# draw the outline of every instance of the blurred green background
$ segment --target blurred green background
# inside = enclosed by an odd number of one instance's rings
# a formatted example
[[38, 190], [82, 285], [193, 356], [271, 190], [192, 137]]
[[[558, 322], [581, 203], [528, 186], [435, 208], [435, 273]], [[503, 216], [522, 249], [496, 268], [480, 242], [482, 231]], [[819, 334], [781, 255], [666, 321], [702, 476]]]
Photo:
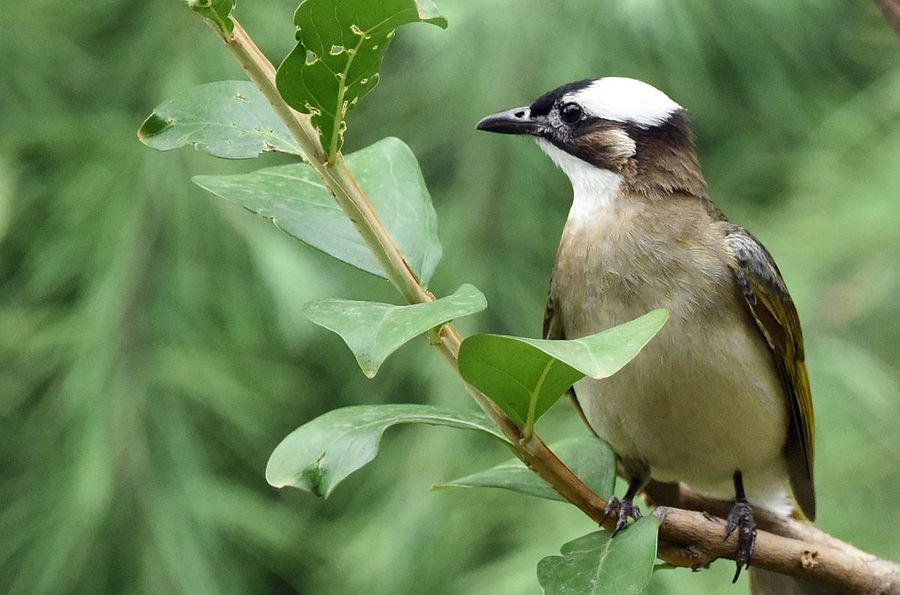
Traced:
[[[351, 477], [329, 501], [269, 487], [262, 476], [269, 452], [290, 430], [328, 409], [353, 403], [410, 402], [471, 406], [445, 363], [419, 339], [388, 361], [376, 379], [367, 382], [339, 338], [305, 321], [299, 312], [305, 300], [330, 296], [397, 301], [388, 284], [295, 243], [268, 224], [195, 188], [188, 179], [192, 174], [246, 171], [280, 162], [275, 156], [249, 162], [220, 162], [191, 150], [160, 154], [141, 146], [134, 133], [151, 108], [185, 87], [243, 75], [214, 36], [182, 3], [171, 0], [5, 3], [0, 21], [0, 359], [0, 591], [14, 593], [536, 593], [535, 562], [594, 527], [572, 507], [494, 491], [428, 491], [430, 486], [509, 458], [508, 453], [481, 436], [433, 427], [392, 430], [376, 463]], [[664, 89], [690, 111], [712, 195], [731, 218], [749, 227], [773, 252], [794, 295], [804, 326], [819, 427], [817, 470], [821, 527], [879, 555], [900, 559], [900, 365], [900, 42], [872, 3], [835, 0], [748, 2], [633, 0], [624, 1], [444, 0], [438, 3], [452, 24], [447, 31], [423, 25], [402, 29], [388, 55], [380, 86], [349, 119], [348, 152], [391, 134], [406, 140], [419, 156], [439, 214], [445, 257], [431, 286], [440, 295], [472, 281], [488, 295], [489, 311], [461, 322], [464, 329], [539, 335], [548, 278], [569, 200], [569, 182], [531, 142], [474, 132], [473, 125], [484, 114], [522, 104], [565, 81], [615, 74], [641, 78]], [[240, 6], [236, 14], [277, 64], [292, 46], [292, 1], [262, 0]], [[742, 592], [727, 585], [733, 565], [722, 562], [701, 573], [659, 571], [651, 581], [651, 593]], [[566, 401], [541, 422], [549, 440], [587, 433]]]

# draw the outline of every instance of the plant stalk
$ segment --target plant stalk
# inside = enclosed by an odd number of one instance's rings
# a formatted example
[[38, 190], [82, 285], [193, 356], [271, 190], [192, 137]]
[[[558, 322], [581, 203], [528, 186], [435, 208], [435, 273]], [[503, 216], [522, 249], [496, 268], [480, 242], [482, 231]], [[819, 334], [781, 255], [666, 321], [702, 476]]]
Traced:
[[[274, 67], [232, 16], [234, 31], [228, 34], [213, 26], [237, 61], [271, 104], [277, 115], [282, 119], [301, 148], [308, 163], [318, 172], [337, 201], [370, 248], [392, 283], [408, 303], [415, 304], [436, 300], [409, 267], [398, 245], [339, 153], [329, 162], [309, 117], [296, 111], [284, 102], [277, 88]], [[827, 539], [813, 539], [817, 532], [802, 532], [774, 524], [770, 527], [780, 535], [760, 531], [754, 562], [755, 566], [786, 574], [818, 580], [828, 585], [859, 591], [900, 594], [900, 565], [861, 552], [826, 534]], [[508, 438], [516, 455], [560, 494], [596, 522], [603, 520], [606, 502], [596, 494], [555, 455], [536, 433], [528, 436], [486, 395], [466, 384], [467, 392]], [[721, 557], [733, 558], [735, 554], [734, 538], [722, 542], [722, 526], [697, 512], [662, 506], [655, 511], [660, 520], [659, 557], [674, 565], [700, 568]], [[449, 322], [440, 329], [439, 349], [458, 374], [457, 356], [463, 335]], [[616, 523], [611, 517], [603, 524], [609, 529]]]
[[[275, 79], [276, 70], [233, 16], [234, 28], [231, 35], [223, 34], [220, 29], [213, 27], [223, 40], [231, 53], [268, 100], [300, 146], [308, 163], [320, 174], [339, 205], [357, 229], [388, 275], [390, 281], [410, 304], [434, 301], [435, 297], [425, 288], [407, 263], [393, 237], [384, 225], [367, 196], [361, 188], [340, 153], [329, 163], [310, 118], [287, 105], [278, 91]], [[488, 397], [466, 383], [466, 391], [510, 441], [517, 456], [567, 499], [596, 521], [601, 521], [606, 502], [596, 494], [553, 453], [540, 437], [532, 433], [525, 442], [522, 430]], [[455, 325], [448, 323], [442, 327], [439, 348], [452, 367], [457, 370], [457, 356], [463, 337]]]

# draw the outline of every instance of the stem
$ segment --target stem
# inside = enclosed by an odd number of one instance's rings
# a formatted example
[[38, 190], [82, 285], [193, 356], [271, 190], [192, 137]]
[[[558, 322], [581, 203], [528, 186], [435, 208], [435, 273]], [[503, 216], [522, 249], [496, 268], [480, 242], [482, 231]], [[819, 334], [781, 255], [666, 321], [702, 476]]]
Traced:
[[433, 301], [434, 297], [427, 292], [410, 268], [393, 238], [386, 228], [366, 195], [361, 189], [339, 153], [330, 164], [323, 150], [317, 133], [308, 117], [295, 111], [283, 99], [278, 91], [275, 80], [276, 70], [255, 44], [237, 20], [233, 19], [234, 31], [229, 35], [217, 30], [231, 53], [270, 103], [278, 116], [282, 119], [301, 148], [307, 161], [324, 180], [338, 203], [361, 235], [388, 276], [389, 280], [408, 302], [412, 304]]
[[[410, 304], [434, 301], [435, 297], [422, 285], [404, 258], [393, 237], [387, 229], [340, 154], [330, 163], [322, 148], [318, 134], [307, 116], [294, 110], [286, 104], [277, 89], [274, 68], [233, 16], [234, 30], [230, 36], [215, 29], [238, 62], [284, 121], [303, 151], [307, 161], [321, 176], [337, 201], [387, 273], [390, 281]], [[537, 435], [533, 434], [524, 442], [522, 430], [486, 395], [466, 384], [466, 389], [475, 402], [509, 439], [517, 456], [567, 499], [596, 521], [602, 519], [606, 502], [598, 496], [559, 459]], [[455, 370], [462, 335], [452, 322], [442, 327], [439, 349]]]
[[250, 79], [260, 90], [272, 106], [278, 116], [286, 125], [301, 148], [308, 162], [321, 174], [323, 169], [318, 165], [324, 163], [325, 159], [317, 134], [309, 118], [304, 116], [287, 105], [279, 93], [275, 84], [276, 71], [274, 67], [252, 40], [237, 20], [232, 18], [234, 26], [233, 32], [229, 35], [212, 26], [223, 40], [231, 54], [245, 71]]
[[[410, 304], [436, 300], [412, 271], [395, 241], [339, 153], [329, 162], [309, 117], [294, 110], [284, 102], [277, 89], [274, 68], [233, 16], [234, 30], [230, 35], [215, 29], [234, 57], [272, 105], [302, 149], [306, 160], [320, 174], [340, 206], [348, 216], [386, 272], [390, 281]], [[854, 591], [900, 594], [900, 566], [864, 553], [815, 529], [800, 531], [793, 524], [771, 523], [768, 528], [780, 535], [759, 531], [753, 566]], [[554, 454], [537, 434], [526, 435], [491, 399], [466, 383], [467, 392], [508, 438], [516, 455], [559, 493], [597, 523], [603, 518], [606, 502], [596, 494]], [[723, 526], [697, 512], [662, 506], [655, 513], [660, 519], [659, 557], [673, 565], [700, 568], [719, 558], [734, 558], [735, 538], [722, 541]], [[445, 324], [440, 331], [439, 350], [458, 373], [457, 358], [462, 336], [454, 324]], [[611, 517], [605, 524], [610, 529], [616, 522]]]
[[885, 18], [894, 31], [900, 34], [900, 0], [875, 0], [881, 10]]
[[556, 359], [549, 359], [536, 384], [534, 389], [531, 393], [529, 401], [529, 405], [524, 433], [525, 440], [528, 440], [533, 436], [536, 413], [536, 407], [539, 396], [548, 375]]
[[331, 150], [328, 155], [328, 162], [334, 161], [335, 156], [339, 154], [339, 141], [341, 138], [341, 128], [345, 123], [346, 113], [344, 113], [344, 98], [348, 84], [347, 79], [356, 54], [359, 52], [367, 36], [368, 32], [364, 31], [359, 37], [356, 45], [352, 50], [348, 50], [348, 56], [347, 63], [341, 75], [340, 82], [335, 110], [335, 125], [332, 134], [331, 145]]

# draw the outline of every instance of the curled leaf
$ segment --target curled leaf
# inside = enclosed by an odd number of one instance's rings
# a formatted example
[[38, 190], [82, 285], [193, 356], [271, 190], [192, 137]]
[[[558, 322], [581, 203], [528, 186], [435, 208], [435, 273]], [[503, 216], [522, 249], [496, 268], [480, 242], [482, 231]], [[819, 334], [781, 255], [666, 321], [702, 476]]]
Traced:
[[314, 322], [340, 335], [354, 354], [360, 367], [367, 377], [372, 378], [387, 357], [412, 338], [451, 320], [475, 313], [486, 308], [487, 303], [482, 293], [472, 285], [465, 284], [452, 295], [427, 303], [403, 306], [362, 301], [330, 299], [307, 303], [305, 308], [307, 317]]
[[275, 114], [269, 103], [254, 84], [244, 81], [221, 81], [194, 87], [159, 105], [145, 121], [138, 132], [138, 137], [146, 146], [163, 151], [189, 146], [217, 157], [232, 159], [253, 158], [265, 152], [280, 152], [300, 155], [301, 151], [284, 124]]
[[519, 424], [533, 423], [554, 404], [571, 385], [585, 376], [601, 379], [612, 375], [632, 360], [663, 326], [668, 318], [666, 310], [655, 310], [639, 318], [596, 334], [576, 340], [546, 340], [487, 334], [473, 335], [463, 342], [459, 355], [459, 370], [465, 380], [489, 396]]
[[295, 487], [325, 498], [349, 475], [372, 461], [377, 455], [384, 430], [398, 424], [419, 423], [482, 431], [505, 442], [504, 438], [485, 416], [479, 413], [443, 409], [426, 405], [390, 404], [345, 407], [328, 412], [303, 425], [287, 436], [276, 448], [270, 457], [266, 470], [266, 480], [275, 487]]
[[234, 23], [230, 17], [237, 0], [187, 0], [188, 7], [205, 17], [210, 21], [223, 33], [230, 34], [234, 28]]
[[[319, 176], [311, 166], [301, 163], [261, 169], [248, 174], [193, 177], [194, 183], [214, 194], [270, 219], [281, 229], [293, 237], [332, 256], [368, 272], [384, 277], [386, 274], [363, 239], [334, 200]], [[408, 263], [423, 282], [429, 281], [441, 257], [442, 249], [437, 233], [437, 216], [416, 159], [409, 147], [397, 138], [386, 138], [347, 157], [347, 163], [380, 215], [385, 225], [397, 241]]]
[[327, 155], [333, 156], [342, 146], [347, 114], [377, 85], [381, 63], [397, 28], [406, 23], [424, 22], [446, 27], [447, 23], [430, 0], [304, 0], [295, 13], [298, 43], [278, 68], [276, 82], [280, 93], [287, 103], [297, 110], [311, 115]]

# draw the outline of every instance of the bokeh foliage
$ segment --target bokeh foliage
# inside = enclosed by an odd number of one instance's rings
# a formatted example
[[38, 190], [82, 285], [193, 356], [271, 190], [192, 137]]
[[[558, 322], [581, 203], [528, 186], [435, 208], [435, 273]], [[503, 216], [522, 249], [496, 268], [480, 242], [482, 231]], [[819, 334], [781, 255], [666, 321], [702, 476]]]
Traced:
[[[366, 381], [339, 338], [303, 320], [302, 303], [319, 297], [395, 300], [388, 284], [292, 242], [272, 227], [190, 185], [191, 174], [247, 171], [261, 164], [223, 163], [191, 151], [159, 154], [140, 146], [133, 132], [154, 105], [197, 83], [242, 77], [213, 34], [179, 2], [101, 0], [57, 5], [12, 2], [2, 13], [0, 94], [0, 591], [16, 593], [114, 592], [517, 593], [537, 591], [534, 563], [593, 527], [573, 508], [500, 491], [452, 490], [429, 493], [426, 488], [506, 460], [509, 453], [481, 436], [430, 428], [394, 429], [375, 464], [349, 478], [328, 501], [271, 489], [262, 477], [269, 452], [290, 430], [328, 409], [358, 403], [409, 402], [459, 407], [466, 399], [447, 367], [419, 338], [386, 363], [376, 380]], [[900, 43], [872, 4], [833, 0], [753, 3], [629, 1], [443, 0], [450, 28], [408, 27], [393, 42], [378, 88], [350, 117], [347, 153], [391, 134], [406, 140], [418, 156], [436, 206], [445, 255], [430, 286], [442, 296], [468, 281], [485, 291], [490, 308], [461, 324], [466, 329], [538, 336], [546, 285], [569, 196], [566, 178], [530, 143], [475, 133], [471, 126], [484, 114], [523, 103], [562, 82], [607, 74], [634, 76], [662, 87], [690, 110], [712, 195], [732, 218], [750, 228], [773, 252], [797, 301], [804, 326], [819, 427], [817, 470], [821, 526], [880, 555], [900, 558], [899, 442], [900, 252]], [[237, 15], [276, 63], [291, 50], [293, 4], [279, 0], [240, 5]], [[650, 592], [721, 592], [732, 566], [719, 564], [706, 573], [660, 572], [651, 579]], [[540, 423], [549, 441], [587, 432], [564, 401]]]

